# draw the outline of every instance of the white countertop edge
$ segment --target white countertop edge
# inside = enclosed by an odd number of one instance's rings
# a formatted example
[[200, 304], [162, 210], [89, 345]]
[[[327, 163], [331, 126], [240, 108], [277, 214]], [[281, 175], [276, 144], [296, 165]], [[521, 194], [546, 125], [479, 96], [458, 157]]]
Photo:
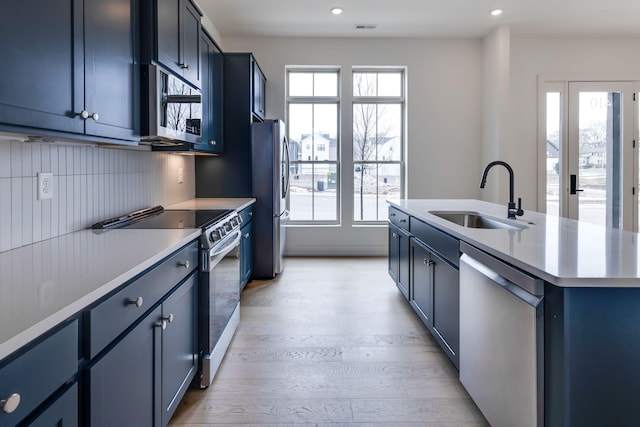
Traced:
[[112, 291], [121, 286], [136, 276], [197, 238], [201, 235], [201, 229], [193, 229], [193, 232], [138, 265], [120, 275], [86, 295], [6, 341], [0, 344], [0, 360], [1, 360], [17, 351], [21, 348], [53, 329]]
[[[586, 288], [640, 288], [640, 282], [635, 278], [597, 276], [589, 277], [562, 277], [556, 276], [502, 252], [475, 239], [466, 233], [467, 228], [438, 217], [428, 212], [418, 211], [391, 200], [387, 200], [388, 204], [437, 228], [501, 260], [533, 275], [557, 287]], [[526, 211], [524, 216], [516, 220], [508, 220], [526, 224], [528, 220], [536, 221], [535, 216], [546, 215], [534, 212], [527, 215]], [[452, 199], [461, 202], [471, 202], [481, 205], [485, 205], [494, 208], [499, 205], [488, 202], [472, 199]], [[492, 209], [483, 210], [481, 206], [472, 210], [489, 216], [498, 217]], [[413, 199], [403, 199], [408, 201]]]

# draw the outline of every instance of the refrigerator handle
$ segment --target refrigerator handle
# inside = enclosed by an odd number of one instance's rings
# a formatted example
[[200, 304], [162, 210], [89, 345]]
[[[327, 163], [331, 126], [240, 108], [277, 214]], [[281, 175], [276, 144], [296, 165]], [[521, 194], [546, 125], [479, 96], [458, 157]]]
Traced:
[[285, 171], [286, 169], [285, 177], [286, 177], [283, 189], [283, 194], [282, 196], [285, 200], [288, 195], [290, 184], [290, 156], [288, 140], [287, 140], [286, 135], [283, 139], [283, 143], [285, 150]]

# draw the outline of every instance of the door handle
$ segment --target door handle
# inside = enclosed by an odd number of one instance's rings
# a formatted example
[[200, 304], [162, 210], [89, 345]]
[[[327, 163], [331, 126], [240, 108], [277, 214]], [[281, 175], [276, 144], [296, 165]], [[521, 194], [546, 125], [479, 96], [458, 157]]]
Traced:
[[573, 174], [571, 175], [570, 176], [570, 194], [573, 195], [577, 194], [577, 192], [582, 192], [585, 190], [581, 189], [577, 189], [577, 175]]

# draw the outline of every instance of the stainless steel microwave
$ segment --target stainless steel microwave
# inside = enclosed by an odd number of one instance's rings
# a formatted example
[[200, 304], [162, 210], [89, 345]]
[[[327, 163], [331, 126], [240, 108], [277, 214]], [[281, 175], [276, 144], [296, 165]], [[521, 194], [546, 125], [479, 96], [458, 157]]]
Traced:
[[155, 147], [168, 147], [183, 145], [187, 143], [197, 144], [201, 142], [202, 128], [202, 96], [200, 90], [192, 86], [156, 65], [144, 65], [142, 73], [142, 86], [143, 90], [142, 105], [142, 141], [150, 144]]

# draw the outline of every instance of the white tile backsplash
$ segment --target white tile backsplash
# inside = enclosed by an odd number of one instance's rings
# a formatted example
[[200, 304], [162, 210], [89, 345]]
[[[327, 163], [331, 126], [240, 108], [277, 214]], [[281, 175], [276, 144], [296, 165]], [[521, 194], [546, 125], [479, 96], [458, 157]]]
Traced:
[[[195, 163], [193, 157], [173, 154], [78, 145], [67, 146], [59, 144], [12, 141], [0, 141], [0, 252], [12, 249], [86, 228], [99, 221], [145, 207], [172, 204], [195, 197]], [[37, 200], [37, 176], [39, 172], [53, 172], [53, 200]], [[184, 182], [178, 185], [177, 168], [184, 169]]]

